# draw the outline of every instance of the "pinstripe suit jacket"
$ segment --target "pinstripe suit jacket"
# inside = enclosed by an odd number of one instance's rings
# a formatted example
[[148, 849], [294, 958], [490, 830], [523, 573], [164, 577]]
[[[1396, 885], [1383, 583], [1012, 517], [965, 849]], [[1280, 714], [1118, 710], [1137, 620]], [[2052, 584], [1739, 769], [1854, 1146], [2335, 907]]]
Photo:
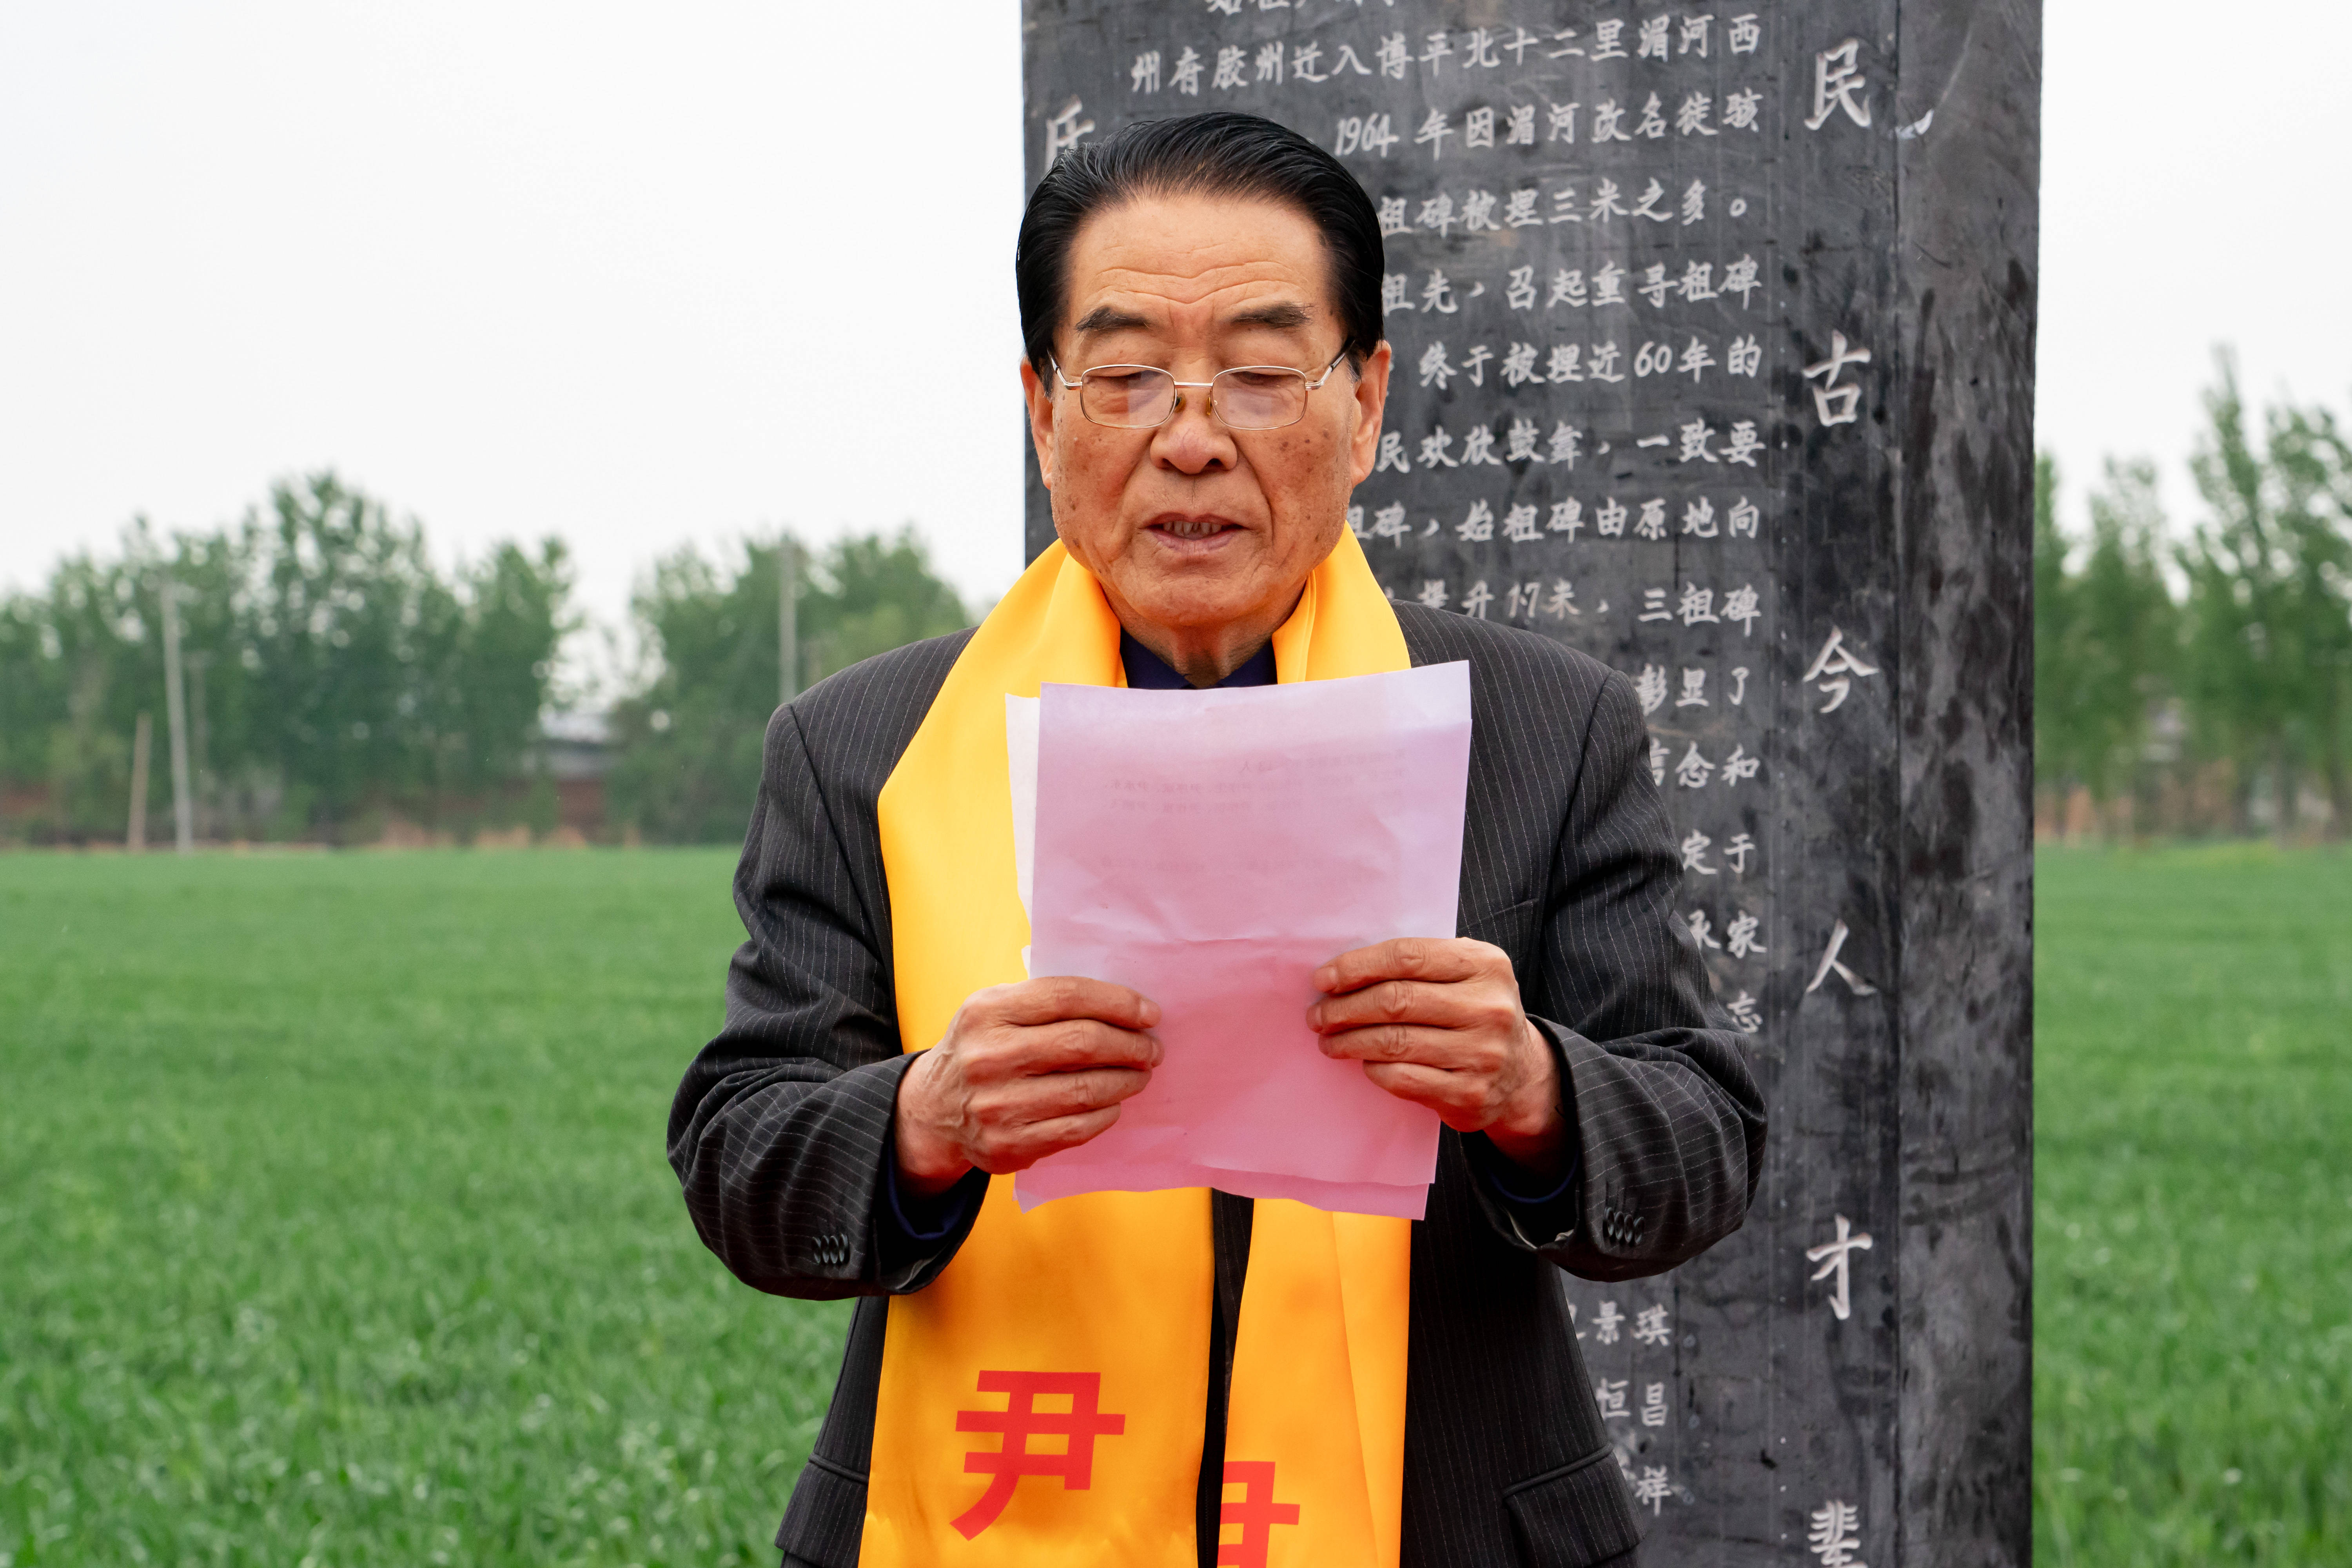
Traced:
[[[1639, 1537], [1552, 1268], [1608, 1281], [1660, 1272], [1696, 1255], [1741, 1225], [1762, 1163], [1765, 1110], [1738, 1037], [1709, 1015], [1706, 977], [1687, 931], [1671, 915], [1680, 864], [1647, 763], [1645, 727], [1628, 681], [1588, 658], [1527, 632], [1401, 604], [1397, 612], [1414, 665], [1468, 660], [1475, 711], [1458, 932], [1500, 945], [1514, 963], [1527, 1006], [1559, 1050], [1582, 1163], [1571, 1228], [1533, 1237], [1473, 1173], [1461, 1139], [1445, 1131], [1426, 1216], [1412, 1236], [1402, 1563], [1580, 1565], [1632, 1560]], [[859, 1296], [835, 1400], [777, 1537], [789, 1563], [850, 1568], [858, 1554], [887, 1297], [923, 1288], [948, 1264], [962, 1232], [914, 1257], [877, 1216], [896, 1089], [908, 1063], [895, 1026], [891, 922], [877, 824], [877, 797], [970, 633], [904, 647], [831, 677], [777, 712], [767, 732], [763, 782], [734, 884], [748, 938], [730, 966], [725, 1026], [688, 1070], [668, 1121], [668, 1150], [699, 1235], [740, 1279], [761, 1290], [806, 1299]]]

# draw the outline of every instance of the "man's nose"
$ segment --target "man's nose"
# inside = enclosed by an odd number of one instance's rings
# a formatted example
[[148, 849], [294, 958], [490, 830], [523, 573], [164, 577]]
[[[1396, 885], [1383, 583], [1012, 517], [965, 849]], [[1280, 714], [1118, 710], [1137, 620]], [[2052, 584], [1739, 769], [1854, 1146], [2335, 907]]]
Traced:
[[1180, 387], [1180, 403], [1167, 422], [1158, 428], [1152, 446], [1152, 457], [1157, 462], [1188, 475], [1197, 475], [1214, 468], [1233, 468], [1238, 457], [1230, 431], [1211, 415], [1212, 388], [1205, 386]]

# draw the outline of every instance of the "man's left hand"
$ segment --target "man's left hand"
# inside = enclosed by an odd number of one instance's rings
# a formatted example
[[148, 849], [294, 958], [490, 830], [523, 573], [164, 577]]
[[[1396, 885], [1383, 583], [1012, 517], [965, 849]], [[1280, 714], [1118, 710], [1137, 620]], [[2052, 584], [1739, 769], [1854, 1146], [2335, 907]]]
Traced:
[[1550, 1045], [1525, 1015], [1510, 957], [1493, 944], [1467, 939], [1398, 939], [1343, 953], [1315, 972], [1312, 984], [1325, 994], [1307, 1015], [1327, 1057], [1363, 1061], [1367, 1077], [1385, 1091], [1431, 1109], [1459, 1133], [1483, 1131], [1507, 1159], [1541, 1177], [1563, 1175], [1571, 1152], [1557, 1065]]

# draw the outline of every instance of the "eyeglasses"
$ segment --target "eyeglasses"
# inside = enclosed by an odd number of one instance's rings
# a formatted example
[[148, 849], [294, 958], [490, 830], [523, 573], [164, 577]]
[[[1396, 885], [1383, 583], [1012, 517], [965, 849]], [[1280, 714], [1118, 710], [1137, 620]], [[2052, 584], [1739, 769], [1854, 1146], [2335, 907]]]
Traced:
[[1078, 392], [1082, 413], [1092, 423], [1114, 428], [1154, 428], [1169, 421], [1181, 405], [1181, 388], [1209, 387], [1207, 412], [1234, 430], [1264, 430], [1288, 426], [1303, 418], [1308, 395], [1321, 386], [1346, 354], [1344, 348], [1311, 382], [1306, 373], [1286, 366], [1241, 366], [1221, 371], [1208, 382], [1179, 381], [1166, 369], [1137, 364], [1115, 364], [1087, 368], [1076, 382], [1064, 376], [1057, 363], [1052, 364], [1057, 383]]

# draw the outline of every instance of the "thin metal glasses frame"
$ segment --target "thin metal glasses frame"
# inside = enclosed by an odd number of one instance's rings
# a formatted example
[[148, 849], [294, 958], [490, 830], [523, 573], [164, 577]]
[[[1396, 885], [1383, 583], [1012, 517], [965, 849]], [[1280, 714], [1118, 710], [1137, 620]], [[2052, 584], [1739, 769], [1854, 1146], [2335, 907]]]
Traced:
[[[1055, 359], [1048, 362], [1060, 386], [1080, 392], [1081, 413], [1091, 423], [1105, 424], [1086, 408], [1084, 391], [1087, 377], [1101, 371], [1144, 371], [1168, 376], [1177, 394], [1162, 418], [1149, 425], [1103, 425], [1106, 428], [1154, 429], [1171, 421], [1183, 406], [1182, 388], [1207, 388], [1210, 392], [1207, 414], [1216, 417], [1215, 384], [1230, 374], [1276, 373], [1298, 378], [1307, 395], [1319, 389], [1348, 353], [1344, 347], [1324, 368], [1321, 374], [1309, 382], [1305, 372], [1286, 365], [1246, 365], [1227, 367], [1207, 381], [1187, 381], [1175, 378], [1162, 367], [1134, 363], [1115, 363], [1087, 367], [1076, 381], [1066, 376]], [[1302, 397], [1298, 414], [1277, 426], [1227, 426], [1231, 428], [1255, 430], [1285, 428], [1303, 418], [1306, 405]]]

